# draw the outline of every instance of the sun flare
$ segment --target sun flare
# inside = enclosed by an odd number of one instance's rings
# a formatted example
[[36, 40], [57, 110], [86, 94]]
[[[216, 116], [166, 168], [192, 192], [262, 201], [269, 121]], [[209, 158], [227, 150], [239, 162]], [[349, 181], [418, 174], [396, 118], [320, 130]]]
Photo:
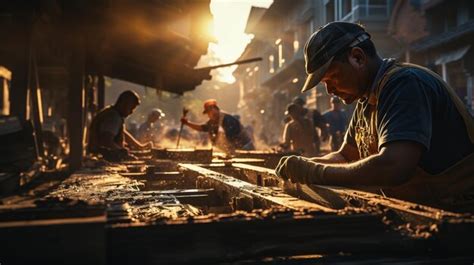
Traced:
[[[226, 63], [234, 61], [238, 59], [253, 36], [245, 33], [244, 31], [249, 13], [252, 6], [264, 7], [266, 8], [270, 6], [273, 1], [271, 0], [211, 0], [210, 7], [212, 13], [214, 17], [214, 22], [209, 29], [216, 38], [217, 42], [216, 44], [211, 43], [209, 46], [210, 53], [214, 54], [220, 62], [217, 63]], [[234, 83], [235, 79], [232, 74], [236, 67], [237, 66], [233, 66], [215, 70], [214, 75], [217, 80], [228, 83]]]

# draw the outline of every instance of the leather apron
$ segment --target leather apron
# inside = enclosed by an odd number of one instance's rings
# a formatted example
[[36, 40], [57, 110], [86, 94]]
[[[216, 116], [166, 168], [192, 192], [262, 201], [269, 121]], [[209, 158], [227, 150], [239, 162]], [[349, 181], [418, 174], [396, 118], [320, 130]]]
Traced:
[[[393, 187], [378, 187], [386, 196], [400, 199], [458, 212], [470, 212], [474, 211], [474, 152], [467, 156], [442, 172], [434, 175], [427, 173], [418, 166], [414, 175], [405, 183], [401, 185]], [[392, 75], [402, 69], [407, 67], [420, 69], [428, 73], [439, 81], [443, 85], [464, 121], [470, 141], [474, 144], [474, 121], [468, 112], [460, 98], [456, 94], [453, 88], [451, 87], [435, 73], [428, 69], [420, 66], [404, 63], [396, 63], [389, 68], [381, 79], [374, 92], [377, 101], [381, 90]], [[355, 138], [361, 159], [378, 152], [378, 139], [376, 130], [377, 118], [377, 102], [371, 108], [367, 119], [364, 118], [362, 122], [366, 129], [360, 130], [356, 130]]]

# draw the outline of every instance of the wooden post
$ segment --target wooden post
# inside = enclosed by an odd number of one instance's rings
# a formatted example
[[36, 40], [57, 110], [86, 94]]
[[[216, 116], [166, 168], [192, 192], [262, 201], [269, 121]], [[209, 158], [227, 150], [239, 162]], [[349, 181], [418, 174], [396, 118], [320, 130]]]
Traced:
[[15, 43], [15, 48], [10, 54], [9, 58], [2, 58], [11, 61], [6, 65], [12, 73], [10, 93], [10, 115], [18, 117], [22, 122], [26, 120], [27, 97], [28, 85], [28, 72], [31, 42], [32, 40], [31, 36], [32, 28], [32, 14], [28, 12], [18, 17], [15, 21], [15, 34], [8, 37], [10, 43]]
[[100, 110], [104, 108], [105, 104], [105, 79], [103, 75], [99, 75], [98, 78], [98, 110]]
[[42, 131], [43, 115], [43, 109], [42, 104], [41, 91], [39, 86], [38, 67], [35, 56], [34, 52], [32, 52], [32, 56], [30, 59], [29, 75], [28, 88], [30, 92], [31, 100], [32, 115], [32, 119], [34, 127], [35, 134], [35, 138], [37, 153], [38, 157], [45, 157], [43, 135]]
[[10, 113], [10, 95], [9, 97], [10, 90], [9, 85], [8, 85], [11, 80], [11, 72], [7, 69], [1, 66], [0, 67], [0, 115], [9, 115]]
[[[27, 90], [28, 92], [28, 56], [27, 47], [21, 47], [22, 50], [25, 49], [25, 52], [20, 55], [11, 70], [12, 70], [12, 76], [10, 94], [10, 103], [11, 101], [10, 110], [10, 115], [17, 116], [20, 120], [24, 121], [26, 118]], [[18, 44], [22, 46], [24, 44]]]
[[69, 158], [70, 162], [68, 168], [72, 171], [76, 170], [81, 167], [83, 152], [83, 131], [84, 93], [84, 50], [83, 39], [79, 36], [75, 36], [69, 47], [71, 52], [69, 67], [69, 79], [68, 102], [68, 116], [67, 125], [70, 149]]

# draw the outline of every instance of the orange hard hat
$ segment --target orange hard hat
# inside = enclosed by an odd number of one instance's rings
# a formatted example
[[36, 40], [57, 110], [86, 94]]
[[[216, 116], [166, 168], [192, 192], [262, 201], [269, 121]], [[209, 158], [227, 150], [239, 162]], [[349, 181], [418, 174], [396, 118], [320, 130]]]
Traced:
[[203, 114], [205, 114], [211, 109], [215, 107], [215, 108], [219, 108], [217, 106], [217, 101], [214, 99], [209, 99], [205, 101], [203, 106], [204, 110], [203, 109]]

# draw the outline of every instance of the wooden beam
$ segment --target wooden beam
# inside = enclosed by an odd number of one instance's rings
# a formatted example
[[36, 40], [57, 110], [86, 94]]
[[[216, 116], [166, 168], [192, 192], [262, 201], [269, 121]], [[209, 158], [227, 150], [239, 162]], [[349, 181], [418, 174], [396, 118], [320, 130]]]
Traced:
[[252, 180], [252, 183], [256, 184], [260, 186], [280, 186], [282, 181], [282, 180], [275, 175], [275, 170], [263, 167], [256, 166], [243, 163], [233, 163], [232, 166], [239, 169], [243, 171], [243, 172], [248, 178]]
[[[131, 263], [148, 264], [235, 264], [246, 264], [247, 259], [258, 259], [265, 264], [263, 257], [286, 257], [294, 255], [315, 254], [351, 255], [376, 253], [380, 256], [396, 253], [400, 255], [410, 255], [421, 248], [414, 247], [413, 242], [406, 240], [399, 234], [388, 231], [386, 226], [374, 215], [367, 214], [339, 215], [322, 213], [306, 214], [299, 212], [271, 210], [267, 212], [246, 214], [242, 213], [227, 215], [171, 221], [165, 223], [161, 222], [144, 226], [140, 224], [115, 225], [108, 229], [108, 244], [113, 251], [108, 252], [108, 261], [113, 264], [127, 264]], [[286, 264], [285, 260], [281, 260], [281, 264]]]
[[[465, 215], [442, 210], [414, 203], [393, 198], [386, 197], [376, 194], [359, 190], [343, 187], [312, 185], [295, 185], [294, 189], [299, 193], [292, 195], [304, 198], [315, 203], [320, 204], [333, 209], [342, 209], [346, 207], [354, 207], [358, 208], [366, 206], [381, 206], [394, 211], [403, 215], [411, 221], [419, 220], [428, 221], [439, 221], [454, 218], [460, 220], [470, 220], [470, 218], [464, 219]], [[263, 179], [268, 178], [278, 180], [273, 169], [240, 163], [233, 163], [232, 167], [243, 170], [245, 175], [255, 184], [259, 178]]]
[[382, 206], [395, 211], [399, 213], [403, 213], [406, 217], [411, 217], [409, 221], [413, 221], [423, 219], [423, 221], [442, 221], [454, 218], [455, 219], [468, 221], [471, 223], [474, 221], [472, 217], [468, 218], [463, 214], [455, 213], [427, 206], [414, 203], [393, 198], [386, 197], [373, 193], [342, 187], [311, 185], [309, 186], [305, 185], [301, 185], [301, 191], [307, 193], [324, 191], [329, 192], [338, 197], [343, 198], [349, 203], [351, 201], [357, 200], [361, 208], [362, 204]]
[[9, 41], [15, 43], [15, 49], [7, 51], [9, 56], [7, 66], [12, 71], [11, 90], [10, 99], [11, 103], [10, 110], [10, 114], [18, 117], [21, 121], [25, 121], [26, 117], [28, 82], [28, 64], [30, 55], [30, 51], [32, 26], [32, 14], [27, 12], [18, 18], [15, 33], [13, 36], [9, 36]]
[[80, 36], [73, 36], [70, 45], [71, 57], [69, 67], [69, 79], [68, 102], [68, 115], [67, 124], [70, 148], [69, 159], [70, 163], [69, 164], [70, 170], [75, 170], [81, 167], [83, 152], [83, 127], [84, 123], [83, 119], [84, 105], [84, 75], [85, 71], [84, 66], [85, 59], [84, 56], [84, 39]]
[[329, 213], [335, 213], [336, 211], [332, 209], [316, 204], [298, 199], [285, 193], [280, 189], [275, 187], [271, 188], [258, 186], [208, 169], [192, 164], [178, 164], [178, 167], [186, 173], [195, 175], [196, 176], [204, 176], [207, 180], [219, 183], [227, 187], [235, 196], [244, 195], [254, 198], [260, 201], [264, 204], [280, 206], [295, 210], [308, 209], [318, 210]]
[[100, 110], [104, 108], [105, 106], [105, 78], [103, 75], [99, 75], [98, 78], [98, 110]]
[[41, 94], [41, 90], [39, 86], [38, 67], [36, 59], [36, 55], [33, 51], [30, 58], [29, 67], [28, 89], [30, 94], [32, 118], [35, 134], [34, 133], [36, 146], [37, 156], [43, 158], [45, 155], [42, 126], [43, 120], [43, 111]]
[[[18, 60], [15, 64], [12, 69], [12, 74], [10, 100], [11, 100], [10, 113], [11, 115], [16, 116], [22, 121], [26, 121], [27, 90], [28, 92], [28, 59], [26, 51]], [[23, 46], [22, 43], [18, 45]], [[21, 49], [25, 48], [26, 47], [21, 47]]]
[[15, 264], [106, 264], [105, 254], [106, 252], [106, 237], [105, 228], [106, 218], [104, 214], [90, 217], [84, 217], [35, 220], [26, 220], [6, 222], [0, 222], [0, 233], [2, 237], [0, 244], [2, 251], [2, 263]]

